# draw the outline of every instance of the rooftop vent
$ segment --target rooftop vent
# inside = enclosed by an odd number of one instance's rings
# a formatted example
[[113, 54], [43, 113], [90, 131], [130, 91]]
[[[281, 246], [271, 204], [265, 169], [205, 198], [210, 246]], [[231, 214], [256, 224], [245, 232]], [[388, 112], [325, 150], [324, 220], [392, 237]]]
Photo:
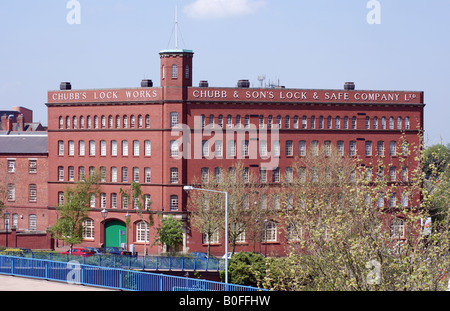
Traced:
[[141, 87], [153, 87], [153, 83], [152, 80], [144, 79], [146, 80], [142, 80], [141, 83]]
[[355, 90], [355, 86], [354, 82], [345, 82], [344, 86], [344, 90]]
[[248, 88], [250, 87], [250, 83], [249, 80], [239, 80], [238, 83], [238, 88]]
[[199, 82], [199, 87], [209, 87], [209, 85], [208, 81], [204, 80], [203, 80]]
[[71, 83], [69, 82], [61, 82], [60, 85], [60, 90], [71, 90], [72, 88]]

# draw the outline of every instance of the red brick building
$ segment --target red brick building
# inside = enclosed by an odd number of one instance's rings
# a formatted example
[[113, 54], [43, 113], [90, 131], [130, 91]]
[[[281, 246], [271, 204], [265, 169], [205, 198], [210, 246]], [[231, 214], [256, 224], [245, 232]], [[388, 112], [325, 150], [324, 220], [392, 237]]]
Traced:
[[5, 135], [0, 135], [0, 179], [2, 183], [0, 187], [1, 200], [6, 203], [3, 212], [3, 220], [2, 229], [9, 229], [14, 228], [19, 232], [45, 233], [48, 226], [48, 203], [47, 199], [48, 195], [48, 190], [47, 186], [48, 176], [47, 132], [35, 133], [22, 133], [24, 132]]
[[[203, 243], [202, 234], [190, 228], [186, 209], [187, 195], [183, 187], [200, 178], [203, 169], [213, 173], [217, 167], [231, 167], [238, 159], [255, 174], [259, 174], [259, 169], [265, 163], [273, 169], [267, 170], [267, 181], [276, 183], [279, 174], [289, 168], [295, 156], [300, 156], [308, 149], [332, 144], [344, 155], [358, 156], [368, 163], [374, 156], [383, 154], [386, 164], [403, 166], [407, 175], [408, 168], [416, 165], [413, 154], [406, 161], [407, 165], [398, 161], [397, 155], [402, 135], [410, 144], [419, 144], [418, 132], [423, 128], [423, 115], [424, 103], [423, 92], [411, 91], [384, 91], [356, 90], [353, 83], [346, 83], [342, 90], [292, 89], [284, 88], [250, 88], [247, 80], [239, 80], [237, 87], [209, 87], [207, 81], [201, 81], [198, 87], [193, 87], [193, 52], [189, 50], [167, 50], [160, 53], [161, 61], [160, 74], [161, 86], [155, 88], [150, 80], [143, 80], [140, 88], [112, 89], [72, 90], [70, 83], [62, 83], [59, 91], [48, 91], [48, 148], [49, 156], [48, 189], [49, 225], [55, 222], [58, 202], [63, 200], [64, 190], [91, 170], [100, 170], [102, 175], [101, 196], [92, 199], [90, 219], [86, 224], [84, 245], [97, 247], [103, 244], [114, 246], [134, 244], [136, 251], [142, 253], [145, 245], [152, 244], [160, 219], [155, 216], [156, 223], [148, 234], [146, 223], [148, 214], [140, 215], [127, 200], [120, 195], [120, 187], [127, 188], [134, 179], [141, 184], [146, 204], [154, 211], [177, 216], [186, 223], [183, 251], [205, 251], [207, 246]], [[274, 238], [264, 243], [268, 253], [282, 254], [287, 237], [274, 225], [269, 228], [275, 231]], [[276, 129], [278, 138], [274, 141], [269, 134], [265, 147], [273, 156], [262, 157], [259, 145], [252, 133]], [[223, 240], [221, 238], [212, 250], [215, 255], [224, 254]], [[211, 130], [233, 132], [232, 136], [211, 137]], [[163, 250], [157, 245], [149, 245], [149, 252], [155, 254]], [[180, 143], [184, 132], [190, 140], [190, 145]], [[244, 242], [237, 250], [254, 250]], [[130, 216], [130, 226], [125, 226], [126, 216]], [[102, 216], [101, 210], [109, 211], [106, 218]]]

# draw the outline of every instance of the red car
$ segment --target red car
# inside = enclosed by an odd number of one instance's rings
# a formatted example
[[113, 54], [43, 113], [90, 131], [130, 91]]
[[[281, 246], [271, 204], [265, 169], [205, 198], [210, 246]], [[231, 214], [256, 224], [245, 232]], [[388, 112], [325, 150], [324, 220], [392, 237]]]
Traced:
[[65, 252], [61, 252], [61, 254], [67, 254], [76, 256], [80, 256], [87, 257], [95, 255], [95, 253], [94, 252], [84, 248], [72, 248], [72, 250], [71, 252], [69, 248], [69, 250]]

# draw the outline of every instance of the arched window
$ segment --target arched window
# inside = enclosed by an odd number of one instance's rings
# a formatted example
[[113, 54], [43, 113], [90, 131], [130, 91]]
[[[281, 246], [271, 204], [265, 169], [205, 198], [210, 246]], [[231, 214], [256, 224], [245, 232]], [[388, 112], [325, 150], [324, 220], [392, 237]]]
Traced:
[[178, 69], [176, 64], [172, 65], [172, 77], [173, 79], [177, 79], [178, 73]]

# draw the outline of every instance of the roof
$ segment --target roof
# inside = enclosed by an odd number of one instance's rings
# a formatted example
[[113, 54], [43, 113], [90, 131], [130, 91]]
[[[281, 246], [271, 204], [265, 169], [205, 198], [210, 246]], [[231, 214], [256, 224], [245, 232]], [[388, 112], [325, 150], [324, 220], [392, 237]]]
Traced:
[[21, 134], [5, 135], [6, 132], [0, 132], [0, 154], [44, 154], [48, 153], [47, 140], [47, 134]]
[[169, 50], [164, 50], [160, 51], [160, 54], [165, 53], [189, 53], [193, 54], [194, 53], [193, 50], [181, 49], [167, 49]]

